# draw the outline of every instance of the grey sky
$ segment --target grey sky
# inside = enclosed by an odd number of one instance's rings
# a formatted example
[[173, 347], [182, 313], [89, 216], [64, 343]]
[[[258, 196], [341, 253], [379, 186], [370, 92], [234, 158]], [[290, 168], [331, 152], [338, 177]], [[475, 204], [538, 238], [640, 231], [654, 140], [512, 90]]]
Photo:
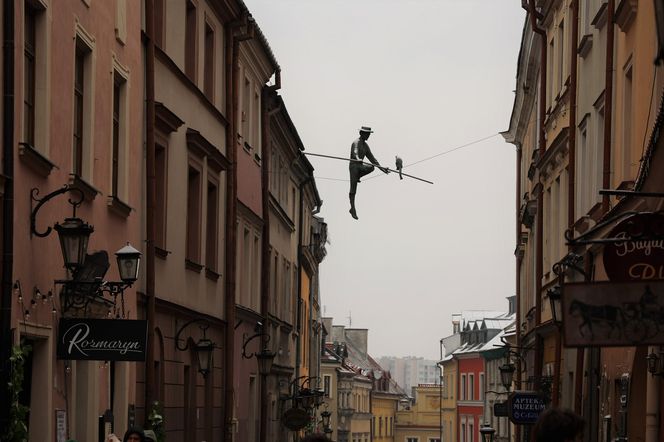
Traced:
[[[346, 157], [361, 125], [369, 125], [375, 130], [368, 142], [380, 163], [393, 168], [397, 153], [408, 164], [507, 129], [514, 95], [516, 64], [524, 16], [518, 1], [478, 0], [245, 0], [269, 41], [282, 70], [282, 95], [307, 151]], [[434, 186], [408, 179], [401, 180], [394, 174], [360, 182], [357, 195], [358, 222], [348, 215], [348, 183], [321, 178], [349, 179], [347, 162], [310, 157], [324, 203], [321, 214], [328, 221], [332, 243], [321, 269], [321, 294], [326, 316], [333, 316], [336, 323], [347, 325], [350, 310], [354, 327], [369, 328], [369, 351], [376, 357], [384, 355], [438, 357], [438, 339], [451, 333], [451, 314], [464, 309], [507, 309], [506, 297], [514, 293], [514, 149], [499, 136], [411, 167], [404, 171], [435, 181]]]

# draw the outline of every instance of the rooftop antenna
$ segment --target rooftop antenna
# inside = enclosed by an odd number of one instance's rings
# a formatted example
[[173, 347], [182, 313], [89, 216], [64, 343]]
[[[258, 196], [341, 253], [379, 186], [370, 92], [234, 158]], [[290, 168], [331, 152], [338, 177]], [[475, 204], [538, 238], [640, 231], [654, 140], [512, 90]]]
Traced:
[[349, 321], [349, 328], [353, 327], [352, 326], [352, 315], [350, 309], [349, 312], [349, 316], [347, 317]]

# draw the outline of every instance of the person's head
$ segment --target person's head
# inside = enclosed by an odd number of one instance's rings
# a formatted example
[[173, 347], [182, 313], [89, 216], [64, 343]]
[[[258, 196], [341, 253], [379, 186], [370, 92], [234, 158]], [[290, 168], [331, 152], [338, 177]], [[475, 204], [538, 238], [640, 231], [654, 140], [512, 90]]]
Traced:
[[123, 442], [145, 442], [145, 439], [143, 431], [137, 428], [129, 428], [125, 434], [123, 440]]
[[367, 140], [372, 132], [373, 132], [370, 127], [362, 126], [359, 132], [360, 138], [363, 140]]
[[152, 430], [144, 430], [144, 434], [145, 442], [157, 442], [157, 438], [155, 432]]
[[313, 434], [306, 436], [303, 440], [302, 438], [302, 442], [331, 442], [329, 441], [331, 440], [324, 435], [319, 433], [317, 434]]
[[576, 442], [582, 440], [585, 423], [582, 418], [570, 410], [553, 408], [542, 413], [535, 425], [533, 432], [535, 442]]

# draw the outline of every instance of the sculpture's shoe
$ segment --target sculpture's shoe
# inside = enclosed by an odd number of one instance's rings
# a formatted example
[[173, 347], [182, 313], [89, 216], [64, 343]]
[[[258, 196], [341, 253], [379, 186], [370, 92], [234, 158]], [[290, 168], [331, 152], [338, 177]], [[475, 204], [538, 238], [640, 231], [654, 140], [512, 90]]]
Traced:
[[353, 218], [357, 220], [359, 219], [354, 208], [351, 208], [349, 211], [349, 212]]

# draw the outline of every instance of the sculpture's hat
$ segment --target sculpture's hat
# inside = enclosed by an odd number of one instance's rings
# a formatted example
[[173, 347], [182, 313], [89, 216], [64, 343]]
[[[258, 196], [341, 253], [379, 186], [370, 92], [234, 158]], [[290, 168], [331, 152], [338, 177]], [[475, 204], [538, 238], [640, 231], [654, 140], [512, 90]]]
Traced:
[[373, 133], [373, 131], [370, 127], [364, 126], [362, 126], [359, 131], [362, 132]]

